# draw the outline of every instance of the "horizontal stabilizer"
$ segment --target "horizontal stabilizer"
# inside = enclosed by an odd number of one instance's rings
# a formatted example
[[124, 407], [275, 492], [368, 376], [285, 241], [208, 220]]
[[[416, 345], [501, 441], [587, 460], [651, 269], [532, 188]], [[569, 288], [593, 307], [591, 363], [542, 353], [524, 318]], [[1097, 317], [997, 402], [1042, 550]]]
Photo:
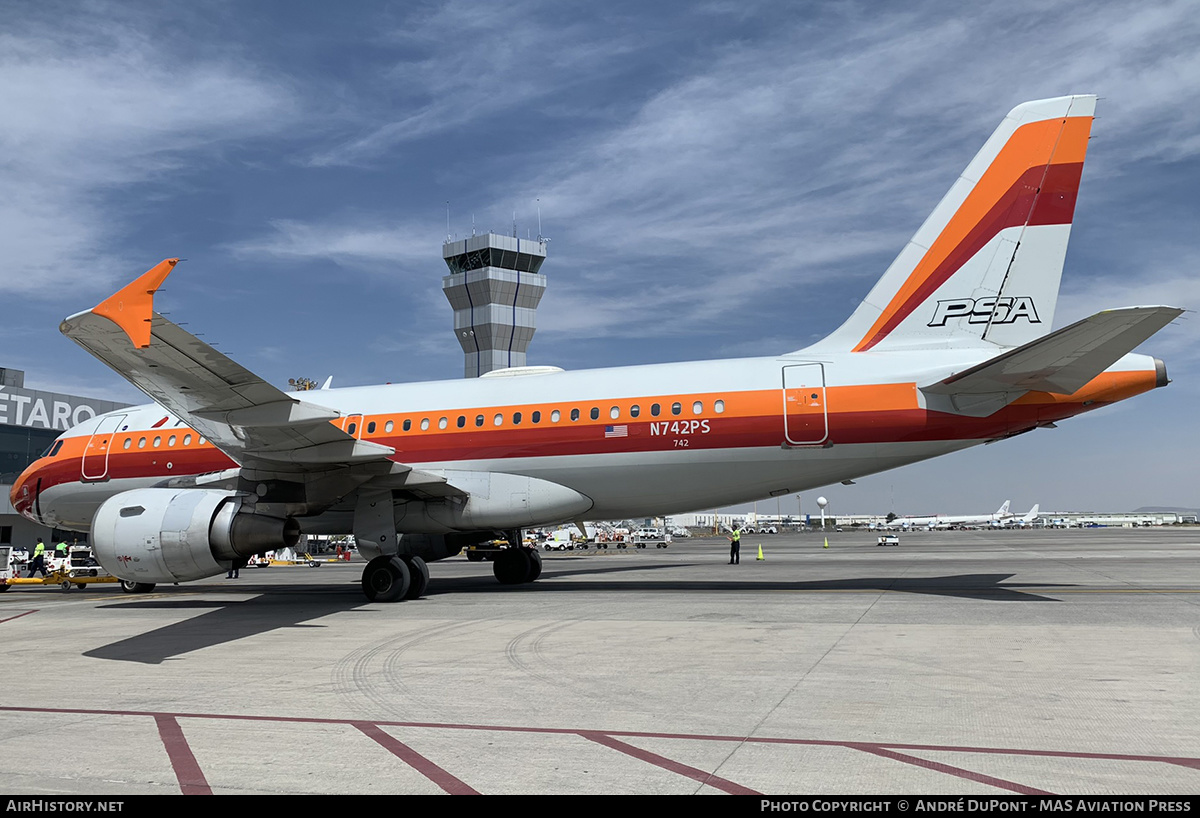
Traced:
[[981, 395], [1009, 394], [1013, 400], [1017, 395], [1030, 391], [1069, 395], [1075, 392], [1185, 311], [1164, 305], [1106, 310], [999, 355], [983, 363], [921, 388], [928, 395]]

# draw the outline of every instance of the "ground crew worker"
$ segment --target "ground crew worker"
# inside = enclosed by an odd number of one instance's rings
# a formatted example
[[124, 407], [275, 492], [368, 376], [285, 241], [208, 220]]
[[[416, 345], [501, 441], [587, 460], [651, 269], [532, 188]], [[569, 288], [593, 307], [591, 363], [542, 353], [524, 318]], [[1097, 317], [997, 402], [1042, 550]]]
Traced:
[[47, 572], [45, 566], [45, 545], [42, 539], [38, 537], [33, 556], [29, 563], [29, 573], [27, 578], [33, 578], [35, 572], [40, 571], [43, 578], [47, 577]]
[[729, 538], [731, 543], [730, 558], [730, 564], [740, 564], [740, 527], [734, 527], [732, 534]]
[[57, 544], [55, 548], [56, 556], [61, 557], [66, 557], [68, 554], [68, 546], [64, 539]]

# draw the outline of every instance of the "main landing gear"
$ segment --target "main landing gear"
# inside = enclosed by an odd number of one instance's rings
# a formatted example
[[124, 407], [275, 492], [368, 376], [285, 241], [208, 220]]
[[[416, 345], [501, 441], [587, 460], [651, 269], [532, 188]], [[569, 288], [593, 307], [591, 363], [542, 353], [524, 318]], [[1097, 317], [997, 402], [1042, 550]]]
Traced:
[[428, 586], [430, 576], [428, 567], [424, 560], [417, 556], [395, 555], [391, 556], [381, 556], [371, 560], [364, 569], [362, 577], [362, 589], [368, 600], [375, 602], [388, 602], [415, 599], [423, 595]]
[[522, 546], [505, 548], [493, 558], [493, 568], [496, 579], [502, 584], [511, 585], [532, 582], [538, 578], [542, 570], [542, 557], [540, 552], [535, 549]]

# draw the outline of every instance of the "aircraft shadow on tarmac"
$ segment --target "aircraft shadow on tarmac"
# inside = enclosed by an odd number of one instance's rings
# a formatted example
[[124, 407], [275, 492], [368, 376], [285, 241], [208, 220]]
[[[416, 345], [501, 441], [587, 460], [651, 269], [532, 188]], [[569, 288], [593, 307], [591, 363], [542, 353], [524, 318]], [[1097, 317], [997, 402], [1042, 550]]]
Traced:
[[[304, 623], [332, 614], [352, 611], [372, 604], [363, 599], [356, 583], [241, 587], [237, 591], [259, 593], [252, 599], [226, 602], [210, 599], [151, 599], [98, 606], [97, 611], [138, 609], [177, 612], [187, 610], [206, 611], [200, 615], [85, 652], [90, 658], [158, 664], [201, 649], [235, 641], [282, 628], [323, 627]], [[1025, 589], [1034, 588], [1043, 591], [1071, 585], [1005, 583], [1013, 574], [969, 574], [916, 578], [891, 577], [788, 581], [737, 579], [691, 580], [683, 579], [625, 580], [612, 577], [633, 569], [644, 573], [648, 567], [630, 568], [617, 566], [582, 570], [546, 571], [536, 583], [504, 587], [486, 576], [437, 579], [431, 584], [427, 596], [469, 593], [544, 593], [682, 591], [705, 592], [893, 592], [1008, 602], [1051, 602], [1060, 601]], [[420, 600], [384, 606], [399, 614], [419, 610]], [[594, 577], [594, 581], [569, 580], [579, 576]]]

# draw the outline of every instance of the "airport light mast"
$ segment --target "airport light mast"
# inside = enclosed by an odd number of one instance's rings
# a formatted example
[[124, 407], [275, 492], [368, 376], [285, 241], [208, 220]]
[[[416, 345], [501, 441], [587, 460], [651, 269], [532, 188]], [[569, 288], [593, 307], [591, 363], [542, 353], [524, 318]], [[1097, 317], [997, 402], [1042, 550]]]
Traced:
[[454, 332], [465, 354], [464, 377], [478, 377], [492, 370], [526, 366], [526, 351], [536, 329], [536, 310], [546, 286], [546, 277], [538, 271], [546, 257], [548, 238], [523, 239], [489, 232], [458, 241], [446, 241], [443, 246], [443, 257], [450, 271], [443, 279], [443, 290], [454, 311]]

